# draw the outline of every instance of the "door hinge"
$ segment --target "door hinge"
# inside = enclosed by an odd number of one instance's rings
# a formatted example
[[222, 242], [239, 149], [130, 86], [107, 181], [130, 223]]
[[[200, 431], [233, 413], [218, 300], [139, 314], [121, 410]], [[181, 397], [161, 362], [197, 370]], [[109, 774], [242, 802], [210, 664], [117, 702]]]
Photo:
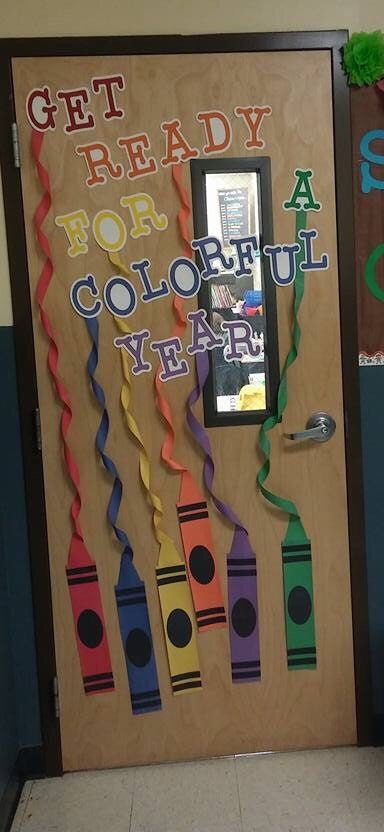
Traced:
[[16, 122], [13, 122], [11, 126], [12, 138], [13, 153], [14, 161], [14, 168], [21, 168], [21, 160], [20, 151], [19, 136], [18, 127]]
[[36, 450], [40, 452], [42, 449], [42, 436], [41, 425], [40, 412], [39, 408], [36, 408], [33, 413], [34, 421], [35, 440], [35, 444]]
[[58, 681], [57, 676], [54, 676], [52, 682], [53, 701], [54, 707], [54, 714], [56, 718], [60, 718], [60, 711], [59, 692]]

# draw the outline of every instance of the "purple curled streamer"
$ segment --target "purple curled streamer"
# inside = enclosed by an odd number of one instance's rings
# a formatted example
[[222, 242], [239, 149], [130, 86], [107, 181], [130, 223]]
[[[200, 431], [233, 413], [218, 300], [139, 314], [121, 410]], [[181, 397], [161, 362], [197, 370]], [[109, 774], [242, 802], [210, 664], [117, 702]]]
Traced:
[[197, 384], [188, 396], [186, 408], [186, 418], [190, 429], [205, 455], [203, 472], [205, 484], [216, 507], [235, 527], [230, 551], [227, 557], [228, 597], [232, 681], [236, 683], [258, 681], [261, 677], [256, 558], [249, 541], [248, 532], [232, 508], [213, 493], [213, 482], [215, 470], [212, 451], [208, 435], [194, 414], [192, 408], [200, 398], [209, 373], [209, 360], [207, 351], [196, 353], [196, 364]]
[[211, 445], [207, 433], [194, 414], [191, 407], [197, 402], [201, 395], [209, 373], [209, 364], [208, 351], [195, 353], [197, 376], [197, 384], [190, 394], [187, 400], [186, 411], [186, 418], [190, 429], [205, 455], [203, 472], [205, 484], [217, 509], [236, 527], [242, 529], [248, 534], [244, 526], [234, 511], [224, 502], [215, 495], [213, 491], [213, 482], [215, 470]]

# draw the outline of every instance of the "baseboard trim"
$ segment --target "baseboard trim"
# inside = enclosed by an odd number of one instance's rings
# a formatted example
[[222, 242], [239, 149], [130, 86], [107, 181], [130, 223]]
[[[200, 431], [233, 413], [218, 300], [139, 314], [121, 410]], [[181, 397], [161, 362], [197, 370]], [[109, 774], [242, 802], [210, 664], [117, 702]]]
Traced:
[[44, 776], [44, 763], [43, 750], [41, 746], [20, 749], [11, 776], [0, 800], [0, 832], [9, 832], [16, 810], [25, 781], [32, 778], [37, 779]]
[[38, 779], [45, 776], [43, 750], [42, 746], [36, 746], [34, 747], [28, 747], [20, 749], [17, 760], [17, 769], [21, 778], [25, 779]]

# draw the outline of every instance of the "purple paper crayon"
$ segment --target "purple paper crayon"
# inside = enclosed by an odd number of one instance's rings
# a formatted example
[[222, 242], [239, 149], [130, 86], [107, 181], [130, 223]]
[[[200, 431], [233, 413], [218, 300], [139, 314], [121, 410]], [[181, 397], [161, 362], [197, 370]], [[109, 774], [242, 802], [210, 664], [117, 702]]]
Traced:
[[230, 641], [232, 681], [236, 683], [258, 681], [261, 677], [259, 627], [258, 610], [256, 557], [250, 546], [248, 535], [244, 528], [236, 526], [230, 553], [227, 558], [228, 590], [228, 607], [230, 627]]

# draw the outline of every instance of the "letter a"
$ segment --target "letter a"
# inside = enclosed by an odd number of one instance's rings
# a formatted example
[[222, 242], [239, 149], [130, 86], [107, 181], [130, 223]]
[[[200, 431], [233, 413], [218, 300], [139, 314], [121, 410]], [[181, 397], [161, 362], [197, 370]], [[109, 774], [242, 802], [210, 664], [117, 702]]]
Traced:
[[320, 202], [316, 202], [314, 196], [310, 181], [309, 181], [313, 175], [313, 171], [309, 169], [305, 170], [301, 169], [297, 169], [293, 172], [296, 178], [296, 182], [289, 200], [284, 202], [283, 205], [284, 210], [290, 210], [290, 209], [298, 211], [302, 210], [307, 211], [311, 210], [320, 211], [322, 206]]

